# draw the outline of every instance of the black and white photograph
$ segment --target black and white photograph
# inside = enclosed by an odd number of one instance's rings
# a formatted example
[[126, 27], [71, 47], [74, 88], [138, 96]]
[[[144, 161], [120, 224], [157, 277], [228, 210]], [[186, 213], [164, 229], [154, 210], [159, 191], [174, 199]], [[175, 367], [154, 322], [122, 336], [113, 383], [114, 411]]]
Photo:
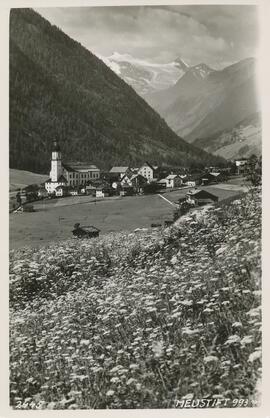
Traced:
[[258, 4], [189, 4], [91, 5], [77, 6], [75, 0], [73, 6], [17, 6], [9, 9], [9, 262], [9, 383], [9, 407], [11, 411], [68, 410], [175, 410], [179, 417], [188, 410], [228, 411], [258, 410], [262, 405], [262, 219], [262, 103], [259, 85], [260, 20]]

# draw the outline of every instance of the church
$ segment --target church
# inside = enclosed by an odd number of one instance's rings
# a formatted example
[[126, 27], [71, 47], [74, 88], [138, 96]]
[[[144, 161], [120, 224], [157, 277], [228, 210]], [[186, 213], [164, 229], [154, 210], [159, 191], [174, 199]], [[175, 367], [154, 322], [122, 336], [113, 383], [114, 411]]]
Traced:
[[61, 150], [57, 140], [54, 140], [53, 143], [50, 177], [45, 183], [45, 188], [49, 194], [53, 194], [58, 186], [68, 186], [73, 187], [80, 186], [86, 184], [91, 180], [96, 180], [100, 178], [100, 170], [94, 165], [79, 162], [66, 164], [62, 162]]

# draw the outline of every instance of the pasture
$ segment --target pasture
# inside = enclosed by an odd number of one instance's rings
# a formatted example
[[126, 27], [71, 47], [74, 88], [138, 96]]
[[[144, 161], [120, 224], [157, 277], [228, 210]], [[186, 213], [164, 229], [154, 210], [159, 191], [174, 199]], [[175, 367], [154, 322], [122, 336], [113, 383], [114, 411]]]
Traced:
[[[96, 201], [92, 198], [88, 196], [82, 197], [77, 196], [37, 202], [34, 205], [36, 212], [32, 213], [12, 213], [10, 216], [10, 249], [20, 248], [24, 246], [37, 247], [57, 241], [61, 241], [72, 237], [72, 231], [74, 223], [79, 222], [83, 225], [93, 225], [100, 229], [102, 234], [113, 232], [127, 231], [131, 231], [137, 228], [150, 227], [152, 223], [164, 223], [164, 220], [172, 218], [174, 207], [165, 201], [157, 195], [147, 195], [143, 196], [135, 196], [120, 198], [112, 198]], [[219, 187], [208, 186], [204, 188], [219, 196], [219, 201], [235, 196], [239, 195], [242, 189], [236, 186], [230, 190], [222, 189], [222, 185], [218, 185]], [[187, 193], [187, 189], [179, 189], [179, 190], [168, 192], [167, 191], [162, 195], [173, 202], [177, 202], [180, 197], [184, 197]]]
[[9, 172], [9, 182], [10, 186], [9, 187], [11, 192], [16, 191], [29, 185], [34, 184], [40, 184], [44, 182], [48, 179], [48, 175], [46, 174], [39, 174], [28, 171], [14, 169], [10, 169]]

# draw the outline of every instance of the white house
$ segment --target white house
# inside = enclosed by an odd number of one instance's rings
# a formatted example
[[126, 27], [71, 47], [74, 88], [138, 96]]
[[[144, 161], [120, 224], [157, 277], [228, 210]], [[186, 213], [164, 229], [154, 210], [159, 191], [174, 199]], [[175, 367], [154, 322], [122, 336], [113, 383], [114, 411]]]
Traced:
[[170, 174], [164, 179], [166, 183], [166, 187], [169, 188], [174, 188], [179, 187], [181, 186], [183, 182], [182, 178], [178, 175], [174, 174]]
[[141, 191], [142, 187], [147, 181], [147, 179], [143, 176], [140, 174], [127, 174], [122, 178], [121, 182], [121, 186], [124, 187], [133, 187], [134, 191], [139, 192]]
[[56, 192], [57, 187], [62, 186], [78, 186], [86, 183], [90, 180], [100, 178], [100, 170], [94, 165], [83, 163], [72, 163], [66, 164], [62, 163], [62, 157], [60, 147], [56, 139], [53, 143], [53, 148], [52, 152], [51, 165], [50, 177], [45, 183], [45, 187], [49, 194]]
[[55, 191], [55, 195], [58, 197], [67, 196], [68, 194], [68, 190], [67, 186], [63, 185], [60, 185], [56, 187]]
[[247, 158], [243, 158], [241, 159], [237, 159], [235, 160], [235, 164], [237, 169], [237, 173], [240, 174], [244, 172], [246, 168], [247, 162], [248, 164], [248, 160]]
[[139, 174], [146, 178], [148, 182], [149, 183], [153, 181], [155, 172], [154, 168], [147, 162], [146, 162], [139, 168], [138, 173]]

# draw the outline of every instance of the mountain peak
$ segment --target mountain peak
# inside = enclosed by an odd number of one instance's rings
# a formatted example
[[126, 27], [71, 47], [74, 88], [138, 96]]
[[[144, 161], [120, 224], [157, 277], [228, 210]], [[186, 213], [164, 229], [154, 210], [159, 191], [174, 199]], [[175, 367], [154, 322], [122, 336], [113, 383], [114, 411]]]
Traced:
[[200, 64], [195, 65], [191, 67], [189, 71], [191, 71], [193, 75], [197, 78], [202, 79], [206, 78], [210, 73], [214, 71], [214, 70], [204, 63], [200, 63]]
[[174, 60], [174, 61], [177, 65], [176, 66], [181, 70], [186, 72], [190, 67], [181, 57], [179, 57]]

